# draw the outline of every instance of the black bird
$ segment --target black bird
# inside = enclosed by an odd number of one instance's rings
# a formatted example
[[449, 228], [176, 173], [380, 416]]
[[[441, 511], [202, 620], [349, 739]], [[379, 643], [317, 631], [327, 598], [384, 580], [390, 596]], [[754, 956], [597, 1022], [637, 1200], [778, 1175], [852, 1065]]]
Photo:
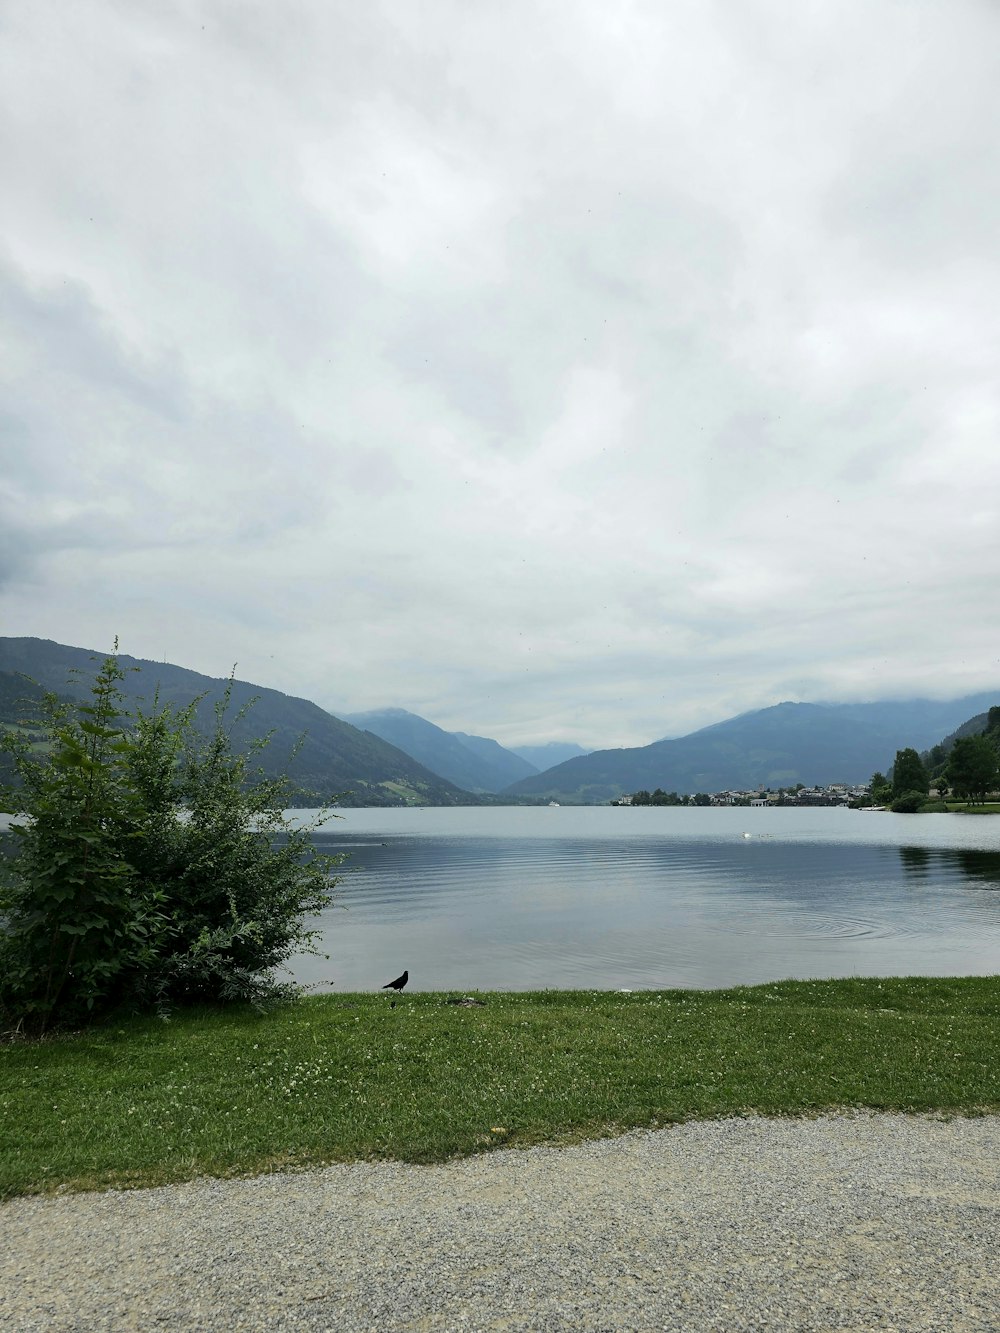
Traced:
[[402, 991], [408, 980], [408, 971], [404, 971], [401, 975], [383, 986], [382, 989], [392, 989], [398, 991]]

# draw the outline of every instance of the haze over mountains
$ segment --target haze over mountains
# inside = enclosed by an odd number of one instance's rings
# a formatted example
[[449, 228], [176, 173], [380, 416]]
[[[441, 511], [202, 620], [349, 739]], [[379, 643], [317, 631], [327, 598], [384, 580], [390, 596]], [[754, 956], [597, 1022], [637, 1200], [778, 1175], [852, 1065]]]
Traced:
[[543, 771], [565, 761], [592, 752], [575, 743], [553, 741], [540, 745], [533, 745], [508, 747], [511, 752], [524, 759], [538, 771]]
[[471, 791], [496, 793], [523, 778], [538, 774], [539, 768], [506, 749], [494, 740], [461, 732], [449, 733], [424, 718], [400, 708], [387, 709], [347, 715], [345, 720], [380, 737], [409, 754], [425, 766], [458, 786]]
[[[523, 747], [518, 754], [483, 736], [449, 732], [404, 709], [385, 709], [338, 719], [309, 701], [237, 680], [232, 687], [233, 713], [254, 698], [257, 702], [235, 728], [237, 744], [274, 733], [263, 757], [264, 767], [280, 772], [301, 735], [305, 737], [288, 770], [303, 800], [329, 800], [343, 792], [342, 805], [470, 804], [484, 801], [598, 803], [644, 788], [687, 793], [839, 782], [859, 784], [892, 764], [897, 748], [928, 749], [1000, 701], [1000, 689], [945, 701], [921, 699], [853, 704], [784, 703], [731, 718], [687, 735], [638, 747], [580, 753], [541, 771], [525, 755], [562, 754], [579, 746]], [[16, 719], [15, 699], [31, 693], [19, 672], [58, 693], [81, 697], [103, 654], [37, 639], [0, 637], [0, 723]], [[208, 722], [228, 683], [170, 664], [120, 656], [127, 673], [123, 687], [130, 701], [150, 700], [157, 688], [162, 701], [182, 705], [203, 695], [199, 716]]]

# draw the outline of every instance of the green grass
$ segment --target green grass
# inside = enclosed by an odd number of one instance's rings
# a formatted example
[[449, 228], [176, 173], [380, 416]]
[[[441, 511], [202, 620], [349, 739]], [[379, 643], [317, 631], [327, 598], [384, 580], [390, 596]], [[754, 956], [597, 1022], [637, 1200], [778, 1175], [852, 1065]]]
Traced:
[[1000, 803], [994, 802], [987, 802], [982, 804], [974, 805], [965, 802], [948, 800], [947, 804], [948, 810], [952, 812], [975, 814], [993, 814], [1000, 813]]
[[441, 994], [418, 993], [398, 999], [358, 994], [314, 997], [265, 1016], [246, 1010], [187, 1012], [166, 1023], [148, 1018], [39, 1042], [16, 1042], [0, 1047], [0, 1197], [55, 1190], [153, 1185], [207, 1175], [227, 1176], [355, 1159], [394, 1158], [424, 1163], [510, 1144], [574, 1141], [634, 1127], [737, 1114], [811, 1114], [823, 1109], [856, 1107], [969, 1114], [1000, 1111], [1000, 985], [997, 978], [902, 978], [783, 983], [722, 991], [483, 993], [481, 1007], [458, 1007]]

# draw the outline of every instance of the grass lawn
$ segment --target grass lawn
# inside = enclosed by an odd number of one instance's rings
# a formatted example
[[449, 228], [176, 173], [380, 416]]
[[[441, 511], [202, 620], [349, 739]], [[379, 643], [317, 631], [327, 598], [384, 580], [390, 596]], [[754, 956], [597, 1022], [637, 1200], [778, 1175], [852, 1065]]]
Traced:
[[224, 1176], [355, 1159], [390, 1158], [426, 1162], [501, 1146], [573, 1141], [634, 1127], [737, 1114], [808, 1114], [827, 1108], [857, 1107], [967, 1114], [1000, 1111], [1000, 978], [902, 978], [780, 983], [721, 991], [482, 993], [477, 1006], [461, 1007], [442, 994], [418, 993], [397, 999], [361, 993], [313, 997], [264, 1016], [247, 1009], [183, 1012], [169, 1022], [143, 1018], [40, 1042], [0, 1045], [0, 1197], [56, 1190], [154, 1185], [206, 1174]]

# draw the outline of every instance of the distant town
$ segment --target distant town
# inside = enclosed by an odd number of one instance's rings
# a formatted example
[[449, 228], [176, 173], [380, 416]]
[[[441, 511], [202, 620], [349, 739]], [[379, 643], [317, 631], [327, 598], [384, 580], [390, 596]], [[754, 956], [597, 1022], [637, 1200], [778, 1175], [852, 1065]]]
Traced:
[[772, 790], [762, 787], [752, 790], [729, 790], [712, 793], [698, 793], [691, 796], [665, 792], [658, 788], [652, 792], [642, 790], [616, 798], [610, 804], [620, 806], [665, 805], [728, 806], [753, 807], [779, 806], [846, 807], [867, 805], [871, 801], [869, 784], [858, 785], [832, 784], [820, 787], [797, 786]]

